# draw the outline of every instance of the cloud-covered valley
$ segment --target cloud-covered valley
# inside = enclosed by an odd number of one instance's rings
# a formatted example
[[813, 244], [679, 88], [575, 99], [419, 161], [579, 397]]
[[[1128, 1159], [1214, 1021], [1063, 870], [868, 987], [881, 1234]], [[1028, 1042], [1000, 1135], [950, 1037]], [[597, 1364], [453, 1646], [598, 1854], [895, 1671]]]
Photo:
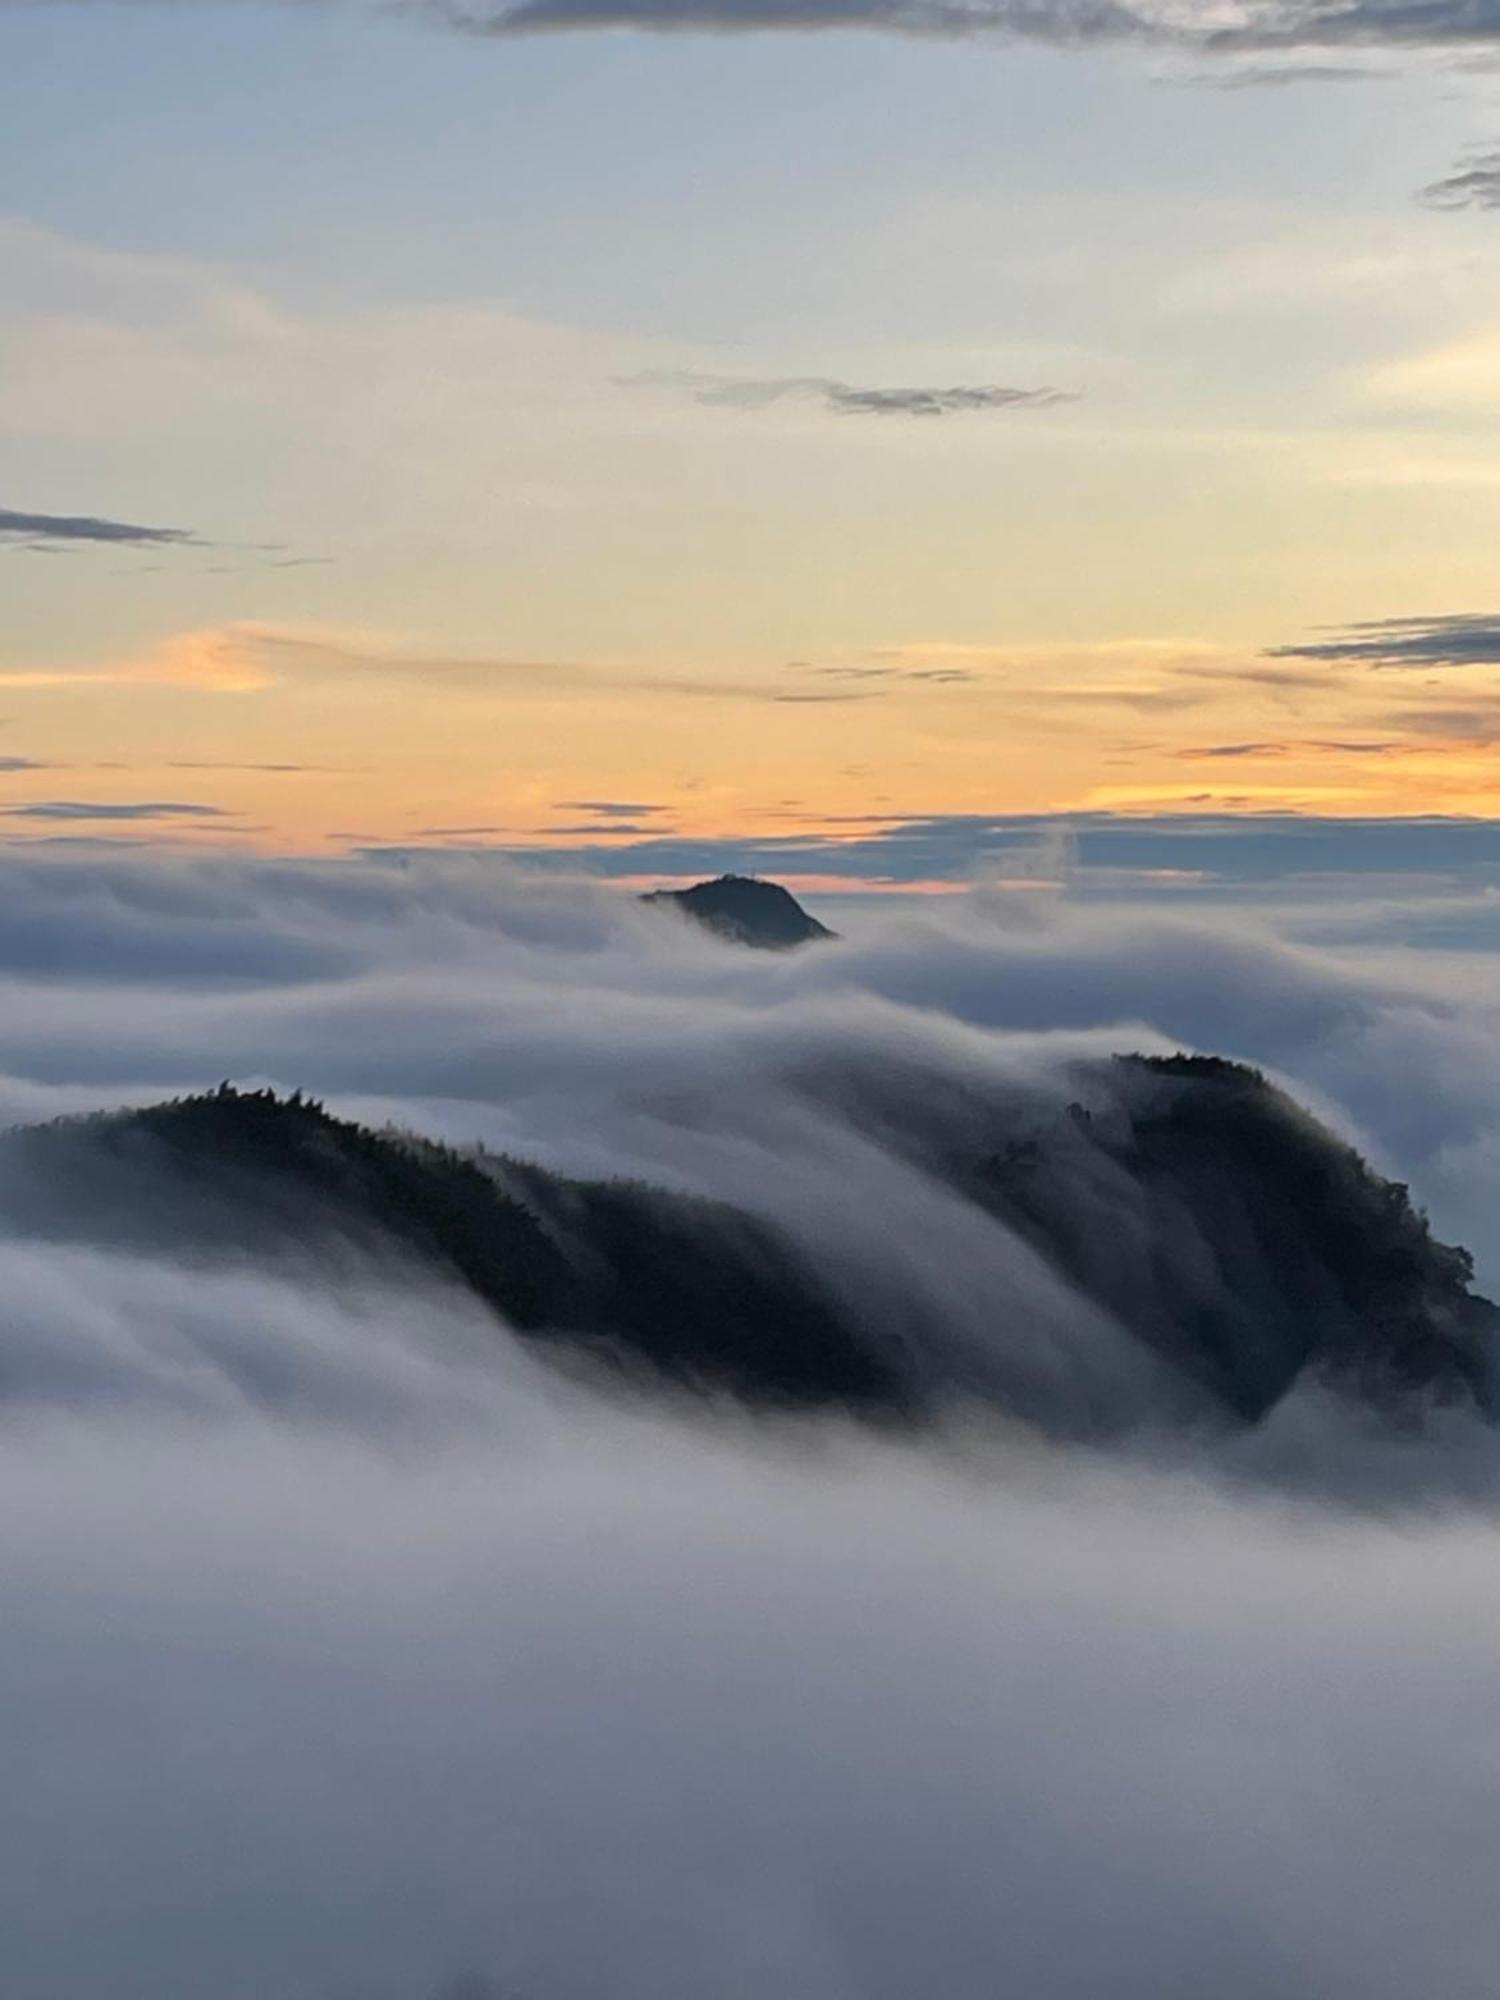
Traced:
[[[425, 2000], [472, 1990], [519, 2000], [752, 1999], [867, 2000], [1198, 1996], [1477, 2000], [1493, 1987], [1496, 1779], [1484, 1755], [1500, 1654], [1491, 1599], [1500, 1463], [1489, 1427], [1455, 1408], [1397, 1432], [1307, 1386], [1252, 1431], [1166, 1435], [1147, 1420], [1110, 1450], [1067, 1445], [978, 1407], [919, 1433], [815, 1415], [775, 1418], [553, 1364], [432, 1270], [322, 1237], [270, 1259], [232, 1213], [217, 1238], [178, 1229], [150, 1172], [108, 1206], [87, 1174], [28, 1191], [0, 1170], [0, 1500], [12, 1525], [0, 1558], [7, 1793], [0, 1894], [8, 1995], [141, 1991], [184, 2000]], [[920, 1075], [932, 1100], [1064, 1099], [1071, 1065], [1123, 1051], [1192, 1047], [1259, 1063], [1413, 1190], [1495, 1284], [1497, 1019], [1477, 971], [1489, 961], [1373, 942], [1090, 909], [1000, 893], [839, 921], [843, 940], [785, 954], [740, 950], [619, 892], [523, 877], [467, 855], [320, 865], [31, 852], [0, 869], [0, 1118], [23, 1124], [235, 1082], [311, 1090], [341, 1113], [586, 1176], [628, 1176], [750, 1209], [792, 1246], [916, 1302], [974, 1341], [1001, 1319], [1067, 1369], [1113, 1373], [1107, 1317], [1041, 1288], [1023, 1246], [960, 1202], [872, 1119], [857, 1080]]]

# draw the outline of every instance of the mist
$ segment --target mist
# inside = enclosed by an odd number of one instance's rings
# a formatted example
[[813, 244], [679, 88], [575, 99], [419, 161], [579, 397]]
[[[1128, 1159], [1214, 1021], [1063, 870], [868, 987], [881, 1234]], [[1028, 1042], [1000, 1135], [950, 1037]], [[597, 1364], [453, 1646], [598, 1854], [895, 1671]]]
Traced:
[[1119, 1330], [936, 1183], [889, 1131], [879, 1090], [905, 1077], [958, 1107], [1005, 1094], [1062, 1103], [1078, 1056], [1186, 1045], [1260, 1062], [1400, 1177], [1494, 1270], [1496, 1011], [1445, 959], [1297, 942], [1274, 927], [971, 904], [862, 922], [848, 940], [787, 957], [744, 952], [588, 885], [541, 885], [468, 863], [305, 865], [97, 858], [20, 861], [0, 872], [0, 1116], [23, 1122], [237, 1080], [311, 1089], [348, 1113], [590, 1174], [625, 1174], [746, 1204], [850, 1287], [977, 1347], [999, 1296], [1024, 1302], [1025, 1367], [1140, 1402], [1141, 1422], [1110, 1449], [1074, 1446], [961, 1401], [923, 1432], [875, 1432], [841, 1416], [774, 1417], [554, 1364], [455, 1288], [341, 1241], [271, 1258], [253, 1237], [185, 1243], [150, 1178], [107, 1229], [85, 1184], [30, 1206], [0, 1186], [0, 1603], [6, 1804], [0, 1828], [0, 1932], [12, 2000], [149, 1991], [158, 2000], [438, 2000], [465, 1987], [514, 2000], [789, 2000], [1200, 1999], [1407, 2000], [1494, 1992], [1500, 1772], [1487, 1750], [1500, 1684], [1500, 1455], [1489, 1427], [1454, 1410], [1402, 1432], [1306, 1387], [1251, 1433], [1168, 1432]]

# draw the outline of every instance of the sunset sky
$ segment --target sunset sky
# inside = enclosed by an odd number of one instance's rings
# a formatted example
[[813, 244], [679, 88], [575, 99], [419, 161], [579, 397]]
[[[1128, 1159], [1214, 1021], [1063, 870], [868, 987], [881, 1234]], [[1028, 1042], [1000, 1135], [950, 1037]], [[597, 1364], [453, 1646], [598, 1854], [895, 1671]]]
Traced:
[[1296, 852], [1294, 872], [1444, 875], [1500, 862], [1500, 12], [1447, 0], [1165, 5], [594, 0], [475, 7], [0, 5], [0, 815], [9, 839], [152, 841], [300, 853], [429, 846], [564, 851], [568, 863], [633, 879], [756, 865], [802, 880], [936, 885], [1046, 865], [1052, 835], [1144, 880], [1202, 879], [1225, 853]]

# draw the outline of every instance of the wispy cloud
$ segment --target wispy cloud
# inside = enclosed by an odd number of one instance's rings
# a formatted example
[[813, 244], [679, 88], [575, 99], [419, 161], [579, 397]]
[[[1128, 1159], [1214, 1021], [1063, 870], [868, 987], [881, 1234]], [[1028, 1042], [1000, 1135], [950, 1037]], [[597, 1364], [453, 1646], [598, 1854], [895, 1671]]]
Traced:
[[1500, 666], [1500, 614], [1470, 613], [1365, 621], [1334, 629], [1331, 637], [1270, 649], [1268, 657], [1337, 663], [1360, 663], [1385, 668]]
[[1443, 210], [1500, 208], [1500, 147], [1475, 151], [1461, 159], [1453, 171], [1422, 189], [1417, 197], [1425, 206]]
[[[114, 685], [166, 685], [225, 695], [256, 694], [279, 686], [308, 682], [355, 686], [364, 681], [392, 681], [438, 693], [479, 698], [595, 699], [659, 695], [733, 703], [848, 702], [870, 700], [891, 690], [882, 684], [809, 688], [803, 666], [776, 667], [759, 679], [666, 675], [639, 664], [401, 651], [377, 636], [329, 628], [281, 626], [249, 622], [199, 628], [174, 634], [144, 655], [95, 666], [0, 667], [0, 688], [37, 689]], [[593, 811], [597, 806], [577, 801], [576, 810]], [[945, 669], [928, 678], [949, 678]]]
[[746, 410], [762, 410], [787, 401], [811, 401], [836, 415], [882, 417], [939, 417], [1012, 409], [1045, 408], [1077, 399], [1076, 393], [1048, 386], [1023, 388], [990, 384], [883, 388], [858, 386], [828, 377], [743, 378], [682, 371], [656, 371], [620, 378], [622, 386], [676, 389], [703, 405]]
[[[233, 575], [325, 565], [334, 557], [296, 554], [280, 543], [226, 543], [210, 541], [194, 530], [143, 524], [90, 515], [58, 515], [28, 510], [0, 508], [0, 549], [10, 548], [38, 554], [61, 555], [97, 548], [144, 555], [175, 550], [238, 553], [239, 560], [210, 563], [202, 568], [205, 575]], [[142, 575], [162, 570], [166, 564], [135, 562], [115, 574]]]

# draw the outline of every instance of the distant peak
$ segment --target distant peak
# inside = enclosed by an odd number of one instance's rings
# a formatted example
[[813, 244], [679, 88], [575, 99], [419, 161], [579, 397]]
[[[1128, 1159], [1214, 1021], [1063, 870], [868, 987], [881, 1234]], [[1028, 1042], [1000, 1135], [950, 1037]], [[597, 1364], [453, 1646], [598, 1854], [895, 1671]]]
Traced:
[[758, 877], [728, 874], [681, 889], [660, 890], [643, 895], [642, 902], [673, 906], [703, 926], [732, 941], [764, 949], [788, 949], [807, 942], [832, 939], [836, 934], [809, 914], [784, 886]]

